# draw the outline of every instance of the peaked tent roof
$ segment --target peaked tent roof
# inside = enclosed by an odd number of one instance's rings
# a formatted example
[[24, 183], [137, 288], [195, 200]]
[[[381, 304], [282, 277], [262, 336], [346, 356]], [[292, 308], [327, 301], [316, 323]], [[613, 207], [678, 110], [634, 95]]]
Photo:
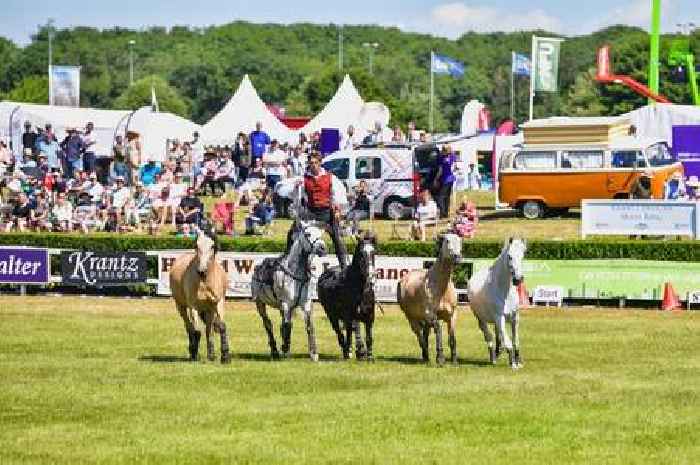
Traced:
[[359, 121], [359, 117], [365, 103], [347, 73], [335, 94], [323, 109], [299, 131], [309, 134], [308, 133], [319, 131], [323, 128], [338, 128], [342, 134], [350, 124], [356, 125]]
[[249, 133], [255, 130], [255, 126], [258, 121], [262, 123], [263, 129], [272, 139], [276, 139], [282, 142], [293, 142], [298, 139], [295, 132], [291, 131], [271, 113], [259, 96], [247, 74], [243, 78], [235, 93], [221, 111], [213, 117], [202, 128], [201, 135], [202, 141], [206, 144], [233, 144], [239, 132]]

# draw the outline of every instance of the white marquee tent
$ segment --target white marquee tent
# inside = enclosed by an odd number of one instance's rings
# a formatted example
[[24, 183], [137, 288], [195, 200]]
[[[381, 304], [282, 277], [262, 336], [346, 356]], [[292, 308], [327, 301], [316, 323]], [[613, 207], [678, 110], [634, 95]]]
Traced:
[[700, 107], [687, 105], [665, 104], [658, 103], [651, 105], [647, 105], [621, 116], [627, 116], [636, 128], [637, 135], [641, 137], [658, 137], [668, 141], [669, 145], [673, 145], [672, 136], [672, 127], [675, 125], [700, 125]]
[[25, 121], [31, 122], [33, 128], [37, 126], [43, 127], [48, 123], [52, 124], [52, 128], [59, 139], [64, 136], [66, 127], [74, 127], [82, 130], [88, 122], [93, 122], [97, 143], [95, 148], [97, 156], [110, 154], [115, 130], [124, 123], [131, 111], [125, 110], [105, 110], [101, 109], [65, 107], [3, 101], [0, 105], [0, 137], [6, 140], [12, 140], [13, 151], [20, 150]]
[[323, 128], [336, 128], [345, 133], [348, 125], [357, 123], [361, 112], [365, 103], [352, 82], [348, 74], [344, 78], [335, 94], [321, 111], [300, 130], [306, 133], [311, 133], [319, 131]]
[[150, 106], [145, 106], [134, 112], [126, 121], [123, 128], [119, 128], [121, 134], [127, 129], [136, 132], [140, 135], [143, 159], [151, 158], [157, 161], [163, 161], [166, 153], [168, 140], [178, 139], [180, 141], [192, 141], [194, 131], [201, 131], [201, 126], [180, 116], [165, 112], [153, 112]]
[[236, 91], [224, 108], [202, 127], [201, 138], [205, 144], [230, 145], [234, 142], [239, 132], [249, 133], [255, 130], [256, 122], [261, 122], [263, 130], [272, 138], [280, 141], [293, 143], [298, 140], [297, 132], [290, 130], [273, 114], [269, 110], [258, 94], [247, 75], [245, 75]]

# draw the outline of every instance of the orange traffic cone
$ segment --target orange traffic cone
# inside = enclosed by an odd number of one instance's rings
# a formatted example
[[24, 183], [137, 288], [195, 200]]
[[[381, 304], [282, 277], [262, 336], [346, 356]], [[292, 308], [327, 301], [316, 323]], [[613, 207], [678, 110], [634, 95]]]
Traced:
[[676, 293], [671, 283], [667, 281], [664, 286], [664, 290], [663, 299], [661, 305], [661, 309], [664, 311], [668, 311], [676, 309], [682, 308], [679, 297]]
[[519, 307], [530, 307], [530, 303], [529, 296], [528, 292], [524, 283], [522, 280], [519, 285], [518, 283], [517, 289], [519, 300]]

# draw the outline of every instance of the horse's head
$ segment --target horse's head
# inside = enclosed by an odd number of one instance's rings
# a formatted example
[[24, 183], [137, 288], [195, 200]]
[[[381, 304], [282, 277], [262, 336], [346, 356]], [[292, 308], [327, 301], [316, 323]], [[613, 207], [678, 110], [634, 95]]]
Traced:
[[322, 257], [327, 254], [326, 246], [323, 240], [323, 230], [313, 224], [301, 221], [298, 233], [297, 240], [301, 240], [302, 250], [310, 255]]
[[439, 234], [437, 241], [438, 249], [438, 257], [449, 260], [453, 265], [458, 263], [462, 257], [462, 241], [460, 237], [453, 233]]
[[524, 257], [527, 247], [526, 241], [523, 239], [510, 237], [505, 245], [505, 251], [509, 270], [511, 274], [512, 283], [517, 286], [523, 281], [523, 263]]
[[201, 277], [205, 276], [207, 272], [209, 264], [214, 258], [217, 248], [217, 241], [215, 233], [211, 228], [206, 228], [203, 230], [197, 229], [196, 252], [198, 263], [198, 272]]
[[376, 279], [375, 266], [375, 253], [377, 242], [376, 236], [369, 232], [358, 235], [358, 240], [353, 259], [357, 258], [359, 261], [360, 270], [363, 275], [367, 276], [368, 282], [373, 285]]

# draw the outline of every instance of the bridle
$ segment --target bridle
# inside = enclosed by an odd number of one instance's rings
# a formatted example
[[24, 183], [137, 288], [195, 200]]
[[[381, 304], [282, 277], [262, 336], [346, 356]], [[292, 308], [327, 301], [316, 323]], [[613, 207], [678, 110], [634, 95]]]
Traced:
[[[290, 270], [280, 262], [278, 266], [284, 273], [293, 279], [298, 282], [304, 282], [308, 281], [310, 276], [312, 276], [312, 272], [310, 266], [310, 261], [306, 260], [304, 267], [304, 276], [297, 276]], [[313, 251], [318, 243], [323, 241], [320, 236], [312, 241], [308, 237], [305, 232], [307, 228], [304, 228], [299, 231], [299, 233], [310, 247], [309, 250]]]

